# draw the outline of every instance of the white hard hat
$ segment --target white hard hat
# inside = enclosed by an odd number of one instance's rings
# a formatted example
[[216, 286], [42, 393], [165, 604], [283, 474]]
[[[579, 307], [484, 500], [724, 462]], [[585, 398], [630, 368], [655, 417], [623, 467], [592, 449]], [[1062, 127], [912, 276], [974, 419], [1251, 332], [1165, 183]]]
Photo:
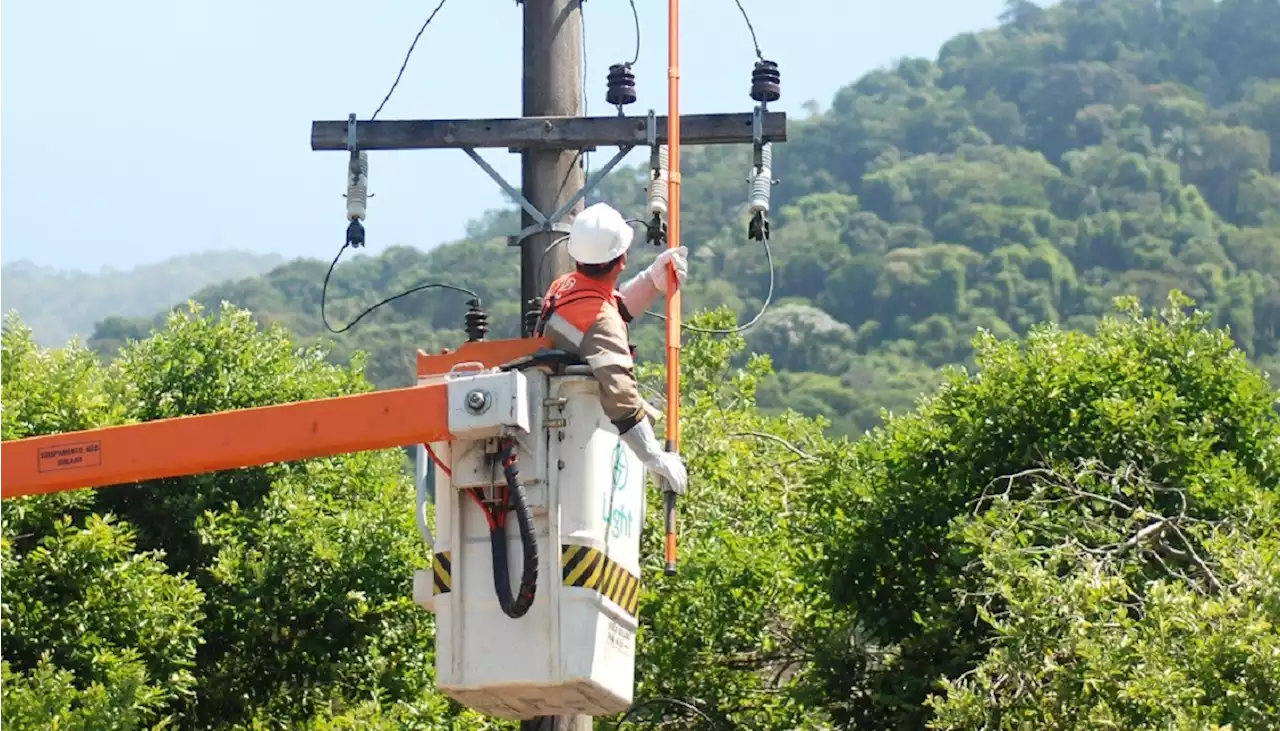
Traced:
[[605, 203], [597, 203], [588, 207], [578, 214], [572, 224], [568, 244], [568, 253], [576, 262], [584, 264], [601, 264], [611, 261], [627, 251], [632, 242], [635, 232], [618, 211]]

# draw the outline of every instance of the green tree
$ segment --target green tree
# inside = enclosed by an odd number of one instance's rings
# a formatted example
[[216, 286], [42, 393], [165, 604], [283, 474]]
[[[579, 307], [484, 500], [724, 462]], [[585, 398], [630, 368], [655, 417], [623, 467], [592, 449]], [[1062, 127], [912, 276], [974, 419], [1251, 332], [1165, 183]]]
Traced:
[[[1044, 325], [1033, 330], [1025, 344], [979, 337], [976, 373], [957, 372], [915, 413], [895, 418], [860, 442], [835, 448], [812, 470], [804, 504], [806, 540], [813, 544], [810, 579], [831, 602], [806, 625], [814, 647], [816, 694], [840, 723], [869, 727], [922, 728], [932, 714], [923, 703], [944, 679], [968, 690], [946, 711], [959, 728], [968, 728], [988, 688], [960, 682], [980, 662], [992, 637], [1007, 637], [1008, 622], [1049, 622], [1062, 607], [998, 608], [1014, 615], [985, 615], [974, 595], [1004, 595], [1008, 603], [1039, 602], [1035, 571], [1055, 571], [1052, 556], [1037, 564], [1034, 550], [1017, 561], [1005, 551], [1046, 545], [1036, 531], [1053, 532], [1066, 543], [1064, 560], [1089, 558], [1089, 551], [1127, 536], [1161, 515], [1184, 532], [1168, 544], [1179, 558], [1145, 556], [1125, 578], [1143, 593], [1155, 572], [1177, 596], [1180, 572], [1196, 576], [1201, 542], [1211, 538], [1194, 525], [1220, 523], [1240, 531], [1275, 531], [1275, 523], [1256, 522], [1257, 528], [1244, 528], [1262, 496], [1280, 485], [1280, 425], [1276, 394], [1222, 330], [1207, 330], [1205, 314], [1185, 314], [1186, 300], [1176, 296], [1159, 314], [1145, 317], [1131, 301], [1121, 317], [1106, 317], [1093, 337]], [[1009, 477], [1031, 470], [1058, 470], [1070, 476], [1084, 460], [1110, 472], [1137, 471], [1145, 490], [1112, 484], [1096, 502], [1048, 493], [1039, 509], [1035, 492]], [[1170, 716], [1126, 708], [1119, 717], [1158, 725], [1161, 718], [1199, 719], [1185, 694], [1160, 698]], [[996, 495], [1013, 507], [987, 531], [966, 527], [967, 515], [984, 515]], [[1231, 702], [1267, 709], [1266, 696], [1247, 695], [1235, 702], [1223, 696], [1217, 723], [1260, 718], [1251, 711], [1232, 716]], [[1016, 644], [990, 653], [988, 669], [1039, 661]], [[1271, 687], [1274, 665], [1242, 686], [1252, 695]], [[1228, 671], [1231, 661], [1204, 656], [1196, 675]], [[1007, 688], [996, 699], [1016, 711], [1035, 703]], [[1070, 594], [1085, 587], [1056, 587], [1066, 603], [1104, 598]], [[1053, 712], [1038, 706], [1031, 718], [1055, 724]], [[1274, 597], [1278, 585], [1273, 581], [1248, 590]], [[1133, 632], [1150, 634], [1155, 618], [1141, 618]], [[1096, 483], [1069, 480], [1063, 490], [1087, 490]], [[1027, 587], [1013, 587], [1010, 571], [1028, 578]], [[1223, 601], [1248, 603], [1250, 594], [1243, 593]], [[1039, 522], [1018, 531], [1013, 519]], [[1114, 661], [1137, 673], [1133, 658]], [[1163, 559], [1175, 573], [1158, 574]]]
[[[162, 551], [137, 551], [134, 528], [110, 515], [82, 515], [92, 499], [88, 493], [67, 493], [5, 502], [0, 509], [0, 539], [3, 553], [0, 628], [3, 638], [3, 722], [18, 728], [140, 728], [160, 721], [174, 705], [189, 697], [196, 685], [195, 658], [202, 637], [203, 595], [191, 579], [168, 572]], [[105, 375], [93, 354], [74, 342], [65, 349], [49, 350], [36, 345], [32, 331], [11, 315], [6, 318], [2, 339], [2, 431], [4, 440], [88, 428], [120, 421], [120, 412], [107, 397]]]

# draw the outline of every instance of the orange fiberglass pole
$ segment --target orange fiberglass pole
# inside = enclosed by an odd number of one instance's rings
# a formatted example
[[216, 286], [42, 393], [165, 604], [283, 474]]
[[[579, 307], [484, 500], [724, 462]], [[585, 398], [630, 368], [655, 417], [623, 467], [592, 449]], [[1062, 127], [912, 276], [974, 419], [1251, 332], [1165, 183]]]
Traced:
[[[668, 249], [674, 249], [680, 245], [680, 211], [681, 197], [679, 83], [679, 0], [668, 0], [669, 26], [668, 61], [668, 89], [669, 99], [668, 122], [668, 187], [669, 193], [668, 216]], [[679, 416], [679, 381], [681, 314], [681, 299], [678, 280], [673, 269], [670, 274], [666, 300], [667, 404], [667, 451], [679, 452], [680, 429]], [[664, 494], [666, 540], [665, 573], [670, 576], [676, 572], [676, 538], [675, 493], [667, 490]]]

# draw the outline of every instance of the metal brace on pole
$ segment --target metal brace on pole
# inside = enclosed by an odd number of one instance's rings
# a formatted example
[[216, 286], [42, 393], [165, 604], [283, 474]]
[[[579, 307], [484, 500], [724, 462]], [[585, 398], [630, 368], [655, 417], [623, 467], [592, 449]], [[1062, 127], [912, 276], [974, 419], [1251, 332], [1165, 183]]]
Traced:
[[588, 178], [583, 187], [576, 192], [560, 209], [548, 216], [539, 210], [519, 191], [502, 177], [474, 148], [462, 147], [464, 152], [534, 219], [535, 223], [513, 236], [508, 237], [508, 246], [518, 246], [532, 234], [547, 231], [569, 232], [569, 226], [560, 221], [578, 202], [591, 193], [634, 147], [633, 145], [621, 146], [605, 166]]
[[756, 168], [763, 166], [763, 146], [764, 142], [763, 125], [763, 118], [766, 111], [765, 104], [762, 102], [754, 108], [752, 122], [753, 146], [753, 163]]

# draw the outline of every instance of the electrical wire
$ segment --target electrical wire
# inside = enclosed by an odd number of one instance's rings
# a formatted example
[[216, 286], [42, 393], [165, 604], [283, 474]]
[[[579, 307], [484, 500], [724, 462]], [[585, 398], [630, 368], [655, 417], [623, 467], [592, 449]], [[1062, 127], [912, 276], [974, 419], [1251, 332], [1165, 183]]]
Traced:
[[[775, 276], [775, 267], [767, 236], [762, 241], [769, 269], [769, 284], [767, 293], [760, 310], [751, 320], [744, 324], [733, 328], [723, 329], [700, 328], [682, 323], [680, 328], [691, 332], [716, 335], [728, 335], [741, 333], [755, 326], [767, 310], [771, 302], [774, 290]], [[644, 313], [664, 321], [668, 319], [663, 315], [652, 311], [648, 311]]]
[[469, 295], [476, 300], [480, 300], [479, 295], [470, 289], [445, 283], [428, 283], [416, 286], [385, 299], [367, 308], [349, 323], [340, 329], [334, 329], [329, 322], [326, 314], [327, 290], [330, 279], [338, 262], [349, 245], [345, 243], [331, 263], [324, 279], [321, 296], [321, 310], [322, 322], [331, 333], [340, 334], [347, 331], [363, 318], [378, 308], [396, 300], [423, 290], [438, 288], [450, 290]]
[[635, 0], [629, 0], [633, 16], [635, 35], [635, 45], [633, 58], [629, 65], [632, 66], [637, 65], [640, 54], [641, 46], [641, 25]]
[[419, 40], [426, 29], [448, 0], [441, 0], [423, 24], [416, 35], [407, 52], [393, 83], [384, 98], [371, 117], [370, 121], [375, 120], [396, 89]]
[[693, 704], [679, 699], [664, 697], [654, 697], [632, 705], [628, 710], [614, 726], [614, 731], [618, 731], [625, 722], [629, 720], [634, 713], [644, 708], [656, 705], [667, 705], [676, 706], [691, 712], [707, 722], [715, 729], [721, 728], [711, 716]]
[[749, 30], [756, 55], [759, 60], [763, 61], [764, 58], [758, 42], [755, 30], [752, 22], [741, 0], [734, 0]]
[[[478, 301], [480, 297], [474, 292], [465, 288], [442, 283], [430, 283], [417, 286], [385, 299], [365, 309], [356, 318], [340, 329], [336, 329], [328, 322], [326, 311], [328, 285], [336, 266], [346, 249], [352, 244], [349, 240], [342, 246], [330, 265], [324, 279], [321, 295], [321, 315], [322, 321], [328, 331], [337, 334], [345, 332], [374, 310], [393, 301], [417, 292], [434, 288], [450, 289], [461, 293], [468, 294]], [[379, 105], [371, 116], [369, 121], [374, 121], [394, 94], [420, 39], [425, 31], [448, 0], [440, 0], [419, 29], [409, 47], [393, 82]]]

